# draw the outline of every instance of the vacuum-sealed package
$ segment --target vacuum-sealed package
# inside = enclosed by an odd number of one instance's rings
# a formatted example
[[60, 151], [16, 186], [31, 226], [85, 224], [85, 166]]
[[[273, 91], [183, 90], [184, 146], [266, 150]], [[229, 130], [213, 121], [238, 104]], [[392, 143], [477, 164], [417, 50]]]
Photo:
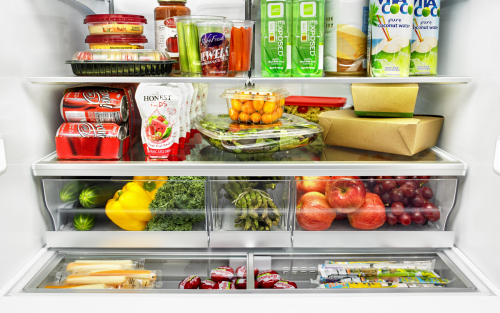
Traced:
[[144, 269], [144, 259], [124, 260], [85, 260], [76, 260], [67, 264], [66, 267], [66, 271], [75, 274], [92, 271], [100, 271], [123, 270]]
[[182, 102], [182, 94], [180, 89], [177, 84], [140, 84], [136, 93], [136, 99], [142, 119], [141, 135], [146, 156], [150, 158], [167, 158], [173, 155], [177, 155], [179, 146]]

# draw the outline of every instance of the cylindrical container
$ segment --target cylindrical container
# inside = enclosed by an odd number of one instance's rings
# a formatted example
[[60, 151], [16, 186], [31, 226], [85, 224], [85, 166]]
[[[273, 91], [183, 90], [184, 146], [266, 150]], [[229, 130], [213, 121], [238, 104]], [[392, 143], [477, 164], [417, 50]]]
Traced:
[[230, 20], [233, 22], [233, 26], [231, 30], [231, 38], [229, 62], [229, 72], [246, 72], [250, 70], [252, 52], [253, 30], [254, 25], [255, 21], [239, 20]]
[[330, 75], [366, 75], [366, 60], [368, 25], [369, 0], [326, 0], [325, 5], [325, 51], [324, 66], [325, 74]]
[[439, 28], [440, 12], [440, 0], [431, 1], [415, 0], [411, 53], [410, 75], [437, 75], [438, 51]]
[[103, 35], [116, 34], [139, 35], [143, 34], [144, 24], [148, 24], [145, 17], [140, 15], [122, 14], [95, 14], [95, 15], [87, 15], [83, 23], [88, 25], [90, 35]]
[[148, 42], [147, 38], [143, 35], [90, 35], [86, 37], [85, 42], [89, 44], [89, 49], [144, 49], [144, 45]]
[[411, 50], [410, 43], [412, 39], [413, 25], [413, 4], [405, 2], [391, 1], [370, 0], [370, 6], [367, 57], [368, 59], [368, 75], [372, 77], [408, 77], [410, 73], [410, 66]]
[[[186, 5], [187, 0], [158, 0], [160, 6], [156, 8], [154, 12], [155, 16], [155, 49], [169, 54], [172, 59], [179, 60], [178, 37], [176, 26], [174, 19], [175, 16], [180, 16], [191, 15], [191, 11]], [[178, 63], [173, 65], [173, 72], [175, 73], [180, 71], [180, 67]]]
[[66, 93], [62, 99], [61, 104], [61, 114], [65, 122], [94, 123], [115, 123], [119, 124], [128, 120], [128, 112], [127, 99], [124, 90], [116, 89], [106, 89], [81, 89]]
[[88, 138], [116, 138], [123, 141], [127, 136], [127, 130], [125, 126], [112, 123], [63, 123], [58, 130], [55, 137], [65, 137]]
[[174, 18], [176, 25], [178, 36], [178, 46], [180, 66], [182, 73], [191, 74], [201, 74], [201, 67], [198, 30], [196, 23], [201, 21], [210, 20], [222, 20], [226, 17], [216, 16], [176, 16]]
[[222, 20], [220, 21], [206, 21], [195, 23], [198, 28], [201, 69], [202, 67], [202, 76], [219, 76], [226, 77], [228, 76], [229, 56], [231, 31], [233, 24], [231, 21]]

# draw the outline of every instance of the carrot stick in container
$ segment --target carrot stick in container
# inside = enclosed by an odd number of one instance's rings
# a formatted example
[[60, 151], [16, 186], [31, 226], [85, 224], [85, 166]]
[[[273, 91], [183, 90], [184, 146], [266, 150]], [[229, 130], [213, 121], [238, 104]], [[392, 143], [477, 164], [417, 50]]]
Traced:
[[249, 71], [250, 67], [251, 49], [251, 41], [252, 29], [250, 28], [242, 28], [243, 38], [242, 68], [240, 69], [243, 71]]
[[242, 63], [242, 55], [243, 33], [242, 29], [238, 28], [235, 28], [235, 56], [236, 54], [235, 63], [235, 70], [237, 71], [241, 71]]
[[229, 71], [234, 71], [235, 69], [235, 42], [236, 38], [235, 33], [235, 27], [232, 27], [231, 32], [230, 47], [229, 66]]

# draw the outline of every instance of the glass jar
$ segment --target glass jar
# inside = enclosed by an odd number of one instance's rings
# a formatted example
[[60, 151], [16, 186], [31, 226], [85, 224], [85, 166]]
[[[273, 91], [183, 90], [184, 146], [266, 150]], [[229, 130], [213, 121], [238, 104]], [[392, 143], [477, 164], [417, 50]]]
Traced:
[[[191, 10], [186, 5], [187, 0], [157, 0], [160, 6], [155, 9], [155, 49], [161, 51], [167, 52], [173, 60], [179, 60], [179, 55], [177, 31], [175, 22], [173, 17], [178, 16], [191, 15]], [[180, 70], [179, 63], [173, 65], [173, 72], [177, 74]]]

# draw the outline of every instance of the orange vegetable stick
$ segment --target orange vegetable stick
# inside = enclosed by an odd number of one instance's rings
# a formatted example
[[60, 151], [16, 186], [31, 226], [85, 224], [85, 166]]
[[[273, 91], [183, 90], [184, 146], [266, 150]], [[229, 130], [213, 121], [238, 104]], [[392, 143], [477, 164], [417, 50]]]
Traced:
[[249, 71], [250, 69], [251, 48], [251, 39], [252, 29], [250, 28], [246, 29], [242, 27], [243, 36], [243, 40], [242, 67], [242, 71]]
[[235, 27], [232, 27], [231, 32], [230, 47], [229, 66], [229, 71], [234, 71], [235, 63]]
[[242, 71], [241, 67], [242, 63], [242, 57], [243, 33], [242, 29], [236, 28], [235, 31], [235, 39], [236, 37], [235, 44], [235, 52], [236, 56], [235, 61], [235, 70], [238, 71]]

